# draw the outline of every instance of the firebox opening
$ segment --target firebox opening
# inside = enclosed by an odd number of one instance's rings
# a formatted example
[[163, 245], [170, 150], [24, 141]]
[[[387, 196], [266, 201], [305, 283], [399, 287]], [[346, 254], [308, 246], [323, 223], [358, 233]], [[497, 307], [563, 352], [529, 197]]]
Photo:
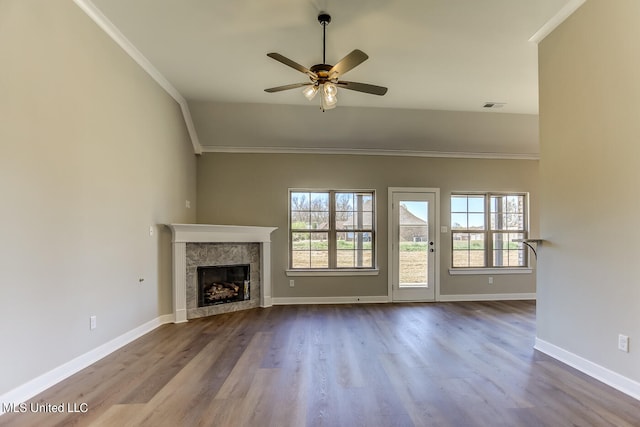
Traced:
[[226, 266], [203, 266], [197, 267], [198, 279], [198, 306], [201, 307], [232, 302], [250, 300], [250, 283], [249, 279], [250, 265], [228, 265]]

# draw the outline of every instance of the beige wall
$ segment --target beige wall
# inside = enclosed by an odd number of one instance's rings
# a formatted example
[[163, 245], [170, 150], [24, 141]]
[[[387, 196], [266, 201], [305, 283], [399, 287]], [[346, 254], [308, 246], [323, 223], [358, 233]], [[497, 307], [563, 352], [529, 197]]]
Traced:
[[[178, 106], [70, 0], [1, 0], [0, 5], [0, 175], [0, 334], [2, 341], [0, 356], [0, 395], [171, 310], [170, 235], [159, 223], [195, 221], [195, 209], [185, 210], [185, 198], [195, 202], [195, 159]], [[89, 331], [89, 316], [96, 314], [99, 328]], [[149, 226], [155, 227], [154, 237], [149, 237]]]
[[[640, 350], [637, 345], [640, 335], [640, 278], [638, 274], [638, 231], [636, 227], [640, 210], [640, 199], [637, 195], [640, 178], [640, 121], [638, 117], [640, 109], [640, 2], [636, 0], [588, 0], [583, 6], [541, 43], [539, 49], [541, 146], [540, 179], [541, 207], [541, 235], [546, 241], [540, 253], [538, 267], [538, 338], [636, 381], [640, 381]], [[630, 354], [617, 351], [617, 339], [620, 332], [631, 337]]]
[[[537, 199], [538, 162], [529, 160], [487, 160], [338, 155], [234, 154], [208, 153], [198, 159], [198, 223], [276, 226], [280, 228], [273, 233], [273, 296], [277, 298], [295, 297], [375, 296], [387, 295], [387, 250], [388, 238], [387, 197], [388, 187], [436, 187], [441, 189], [441, 225], [449, 225], [449, 195], [453, 191], [525, 191], [531, 194], [531, 234], [538, 235]], [[380, 276], [354, 277], [295, 277], [295, 288], [288, 287], [289, 278], [284, 274], [287, 267], [287, 213], [289, 188], [375, 189], [377, 193], [378, 257]], [[535, 293], [535, 274], [494, 276], [494, 285], [488, 285], [487, 276], [448, 276], [450, 261], [450, 234], [441, 234], [441, 294]]]

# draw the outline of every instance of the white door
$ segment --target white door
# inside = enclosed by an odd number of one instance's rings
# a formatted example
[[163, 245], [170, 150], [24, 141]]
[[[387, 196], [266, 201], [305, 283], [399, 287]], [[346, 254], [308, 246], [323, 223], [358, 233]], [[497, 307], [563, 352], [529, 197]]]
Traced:
[[436, 210], [437, 190], [427, 191], [408, 191], [408, 189], [390, 189], [391, 210], [390, 215], [391, 292], [393, 301], [434, 301], [436, 284], [436, 254], [437, 248], [436, 219]]

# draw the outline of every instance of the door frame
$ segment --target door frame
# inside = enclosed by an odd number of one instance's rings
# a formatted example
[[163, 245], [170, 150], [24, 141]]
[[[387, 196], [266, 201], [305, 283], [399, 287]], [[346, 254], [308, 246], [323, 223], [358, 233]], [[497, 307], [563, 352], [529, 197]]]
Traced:
[[388, 302], [393, 302], [393, 297], [392, 288], [394, 271], [393, 270], [393, 217], [392, 202], [394, 193], [430, 193], [434, 194], [435, 203], [434, 206], [434, 246], [435, 250], [434, 273], [435, 278], [434, 291], [434, 301], [440, 301], [440, 236], [441, 232], [440, 227], [440, 189], [427, 187], [388, 187], [388, 201], [387, 199], [388, 209], [387, 247], [388, 255]]

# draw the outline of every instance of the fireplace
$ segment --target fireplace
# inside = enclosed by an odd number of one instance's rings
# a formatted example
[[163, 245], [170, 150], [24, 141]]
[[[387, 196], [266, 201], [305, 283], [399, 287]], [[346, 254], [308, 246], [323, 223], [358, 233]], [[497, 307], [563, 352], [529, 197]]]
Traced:
[[[201, 317], [258, 307], [271, 307], [271, 234], [277, 227], [216, 225], [204, 224], [168, 224], [172, 232], [173, 276], [173, 301], [174, 323], [180, 323]], [[248, 292], [244, 292], [244, 279], [233, 280], [242, 282], [243, 300], [199, 306], [198, 275], [198, 267], [213, 266], [236, 266], [238, 265], [249, 265]]]
[[249, 300], [250, 298], [250, 264], [243, 264], [241, 265], [207, 266], [201, 266], [197, 267], [198, 294], [198, 307], [203, 307], [220, 304]]

